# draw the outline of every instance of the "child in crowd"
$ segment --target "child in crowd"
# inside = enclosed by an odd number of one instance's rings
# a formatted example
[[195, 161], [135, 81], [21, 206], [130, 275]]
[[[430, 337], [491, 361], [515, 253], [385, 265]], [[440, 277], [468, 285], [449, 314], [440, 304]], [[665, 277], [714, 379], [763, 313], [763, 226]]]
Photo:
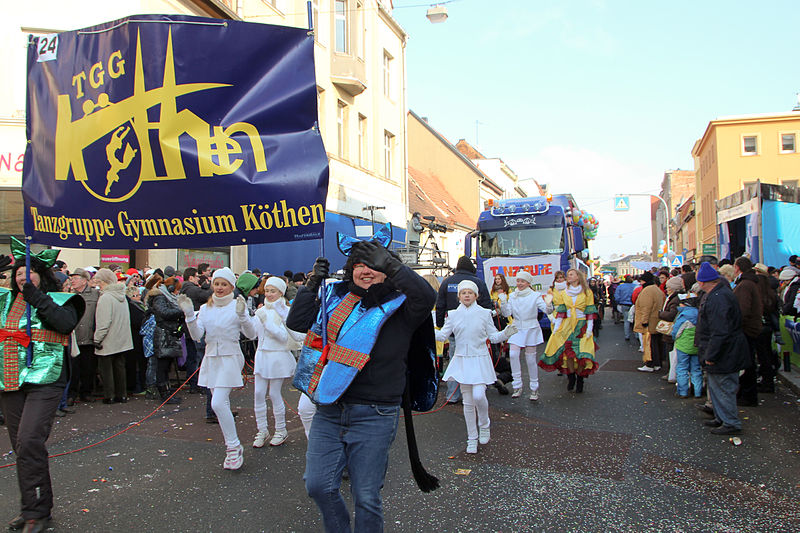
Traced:
[[257, 338], [258, 319], [249, 315], [246, 310], [246, 303], [242, 295], [234, 299], [234, 288], [237, 280], [230, 268], [225, 267], [215, 271], [212, 277], [213, 294], [207, 303], [202, 305], [196, 315], [191, 300], [183, 294], [178, 297], [178, 305], [184, 313], [189, 331], [193, 339], [198, 340], [205, 336], [206, 347], [199, 373], [198, 386], [210, 388], [212, 395], [211, 406], [218, 419], [226, 444], [226, 457], [223, 464], [224, 469], [237, 470], [243, 465], [243, 448], [238, 438], [234, 417], [230, 407], [230, 393], [234, 388], [243, 387], [241, 371], [245, 362], [239, 340], [240, 333], [251, 340]]
[[513, 389], [512, 398], [517, 398], [522, 395], [523, 387], [520, 354], [524, 350], [529, 376], [529, 385], [531, 392], [529, 399], [534, 402], [539, 399], [538, 387], [539, 389], [537, 358], [537, 346], [544, 342], [542, 330], [538, 320], [539, 311], [546, 313], [547, 309], [545, 302], [540, 293], [532, 290], [533, 278], [527, 271], [519, 271], [516, 276], [516, 290], [508, 297], [500, 296], [502, 314], [507, 317], [513, 316], [517, 332], [509, 340], [509, 353], [513, 378], [512, 385]]
[[288, 436], [285, 419], [285, 406], [281, 391], [284, 381], [293, 376], [296, 362], [291, 350], [297, 347], [298, 337], [303, 338], [302, 334], [294, 334], [286, 328], [285, 323], [289, 309], [286, 304], [284, 297], [287, 285], [281, 278], [273, 276], [266, 279], [263, 285], [264, 303], [255, 313], [259, 321], [258, 334], [258, 345], [255, 356], [254, 374], [255, 386], [254, 412], [258, 429], [252, 447], [261, 448], [270, 436], [268, 429], [266, 397], [268, 393], [272, 403], [275, 426], [275, 432], [269, 443], [273, 447], [282, 444]]
[[495, 373], [486, 343], [487, 337], [491, 343], [500, 343], [516, 332], [515, 325], [509, 325], [500, 333], [494, 325], [490, 310], [480, 307], [476, 302], [478, 295], [478, 286], [470, 280], [463, 280], [458, 285], [459, 308], [449, 312], [442, 329], [435, 332], [436, 340], [443, 341], [453, 334], [456, 340], [455, 354], [443, 377], [445, 381], [453, 380], [459, 384], [463, 399], [463, 411], [467, 428], [467, 453], [477, 453], [478, 443], [487, 444], [490, 439], [490, 423], [488, 413], [488, 401], [486, 397], [486, 386], [495, 383], [496, 379]]
[[672, 335], [675, 340], [674, 344], [677, 354], [676, 376], [677, 384], [677, 395], [681, 398], [689, 398], [689, 382], [691, 382], [695, 398], [700, 398], [702, 393], [702, 371], [698, 356], [698, 349], [694, 344], [695, 330], [697, 322], [698, 310], [695, 306], [695, 298], [689, 297], [679, 301], [677, 313], [673, 326]]

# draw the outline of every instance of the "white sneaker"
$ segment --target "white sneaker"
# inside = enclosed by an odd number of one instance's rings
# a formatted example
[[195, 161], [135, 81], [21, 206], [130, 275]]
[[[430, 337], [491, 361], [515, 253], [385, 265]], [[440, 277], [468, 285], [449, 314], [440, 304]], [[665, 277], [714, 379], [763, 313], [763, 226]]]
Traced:
[[522, 394], [522, 390], [521, 388], [519, 389], [514, 389], [514, 391], [511, 396], [513, 398], [519, 398]]
[[486, 427], [488, 428], [480, 428], [479, 431], [479, 437], [478, 442], [483, 445], [487, 444], [490, 440], [490, 428]]
[[253, 448], [260, 448], [264, 446], [267, 440], [270, 436], [269, 432], [263, 432], [259, 431], [256, 435], [253, 444]]
[[467, 444], [466, 453], [471, 454], [476, 454], [478, 450], [478, 441], [475, 439], [468, 439]]
[[241, 444], [235, 448], [226, 450], [226, 457], [222, 467], [225, 469], [234, 470], [238, 470], [243, 464], [243, 447]]
[[638, 351], [641, 353], [644, 353], [644, 348], [641, 346], [640, 346]]
[[659, 371], [661, 370], [661, 366], [654, 366], [653, 369], [653, 371]]
[[532, 391], [529, 397], [530, 400], [532, 401], [536, 401], [539, 399], [539, 395], [538, 390], [536, 391]]
[[638, 371], [643, 372], [650, 372], [650, 373], [654, 372], [654, 369], [645, 365], [644, 365], [641, 367], [637, 368]]
[[270, 446], [276, 446], [280, 445], [285, 442], [288, 437], [288, 431], [284, 429], [280, 431], [276, 430], [270, 442]]

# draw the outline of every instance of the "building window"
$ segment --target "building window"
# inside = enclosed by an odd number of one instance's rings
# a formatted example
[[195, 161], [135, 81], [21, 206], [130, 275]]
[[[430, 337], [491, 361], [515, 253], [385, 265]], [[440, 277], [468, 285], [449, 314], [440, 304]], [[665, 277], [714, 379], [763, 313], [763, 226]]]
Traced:
[[347, 125], [347, 104], [341, 101], [338, 101], [337, 112], [337, 153], [340, 158], [346, 159]]
[[394, 145], [394, 140], [395, 136], [384, 129], [384, 151], [385, 173], [385, 177], [388, 179], [392, 179], [393, 173], [393, 167], [394, 159], [393, 155]]
[[348, 53], [348, 36], [347, 13], [347, 4], [346, 0], [335, 0], [335, 10], [334, 14], [335, 28], [335, 51], [339, 53]]
[[363, 168], [368, 168], [367, 149], [367, 141], [368, 137], [367, 126], [367, 118], [363, 115], [359, 114], [358, 119], [358, 165]]
[[796, 153], [796, 143], [795, 134], [793, 133], [791, 134], [781, 134], [781, 153]]
[[384, 50], [383, 61], [383, 92], [386, 97], [390, 98], [392, 97], [391, 82], [391, 75], [393, 58], [388, 52]]
[[757, 136], [742, 136], [742, 155], [748, 156], [749, 155], [758, 155], [758, 140]]
[[798, 179], [785, 179], [781, 180], [781, 185], [796, 188], [798, 187]]

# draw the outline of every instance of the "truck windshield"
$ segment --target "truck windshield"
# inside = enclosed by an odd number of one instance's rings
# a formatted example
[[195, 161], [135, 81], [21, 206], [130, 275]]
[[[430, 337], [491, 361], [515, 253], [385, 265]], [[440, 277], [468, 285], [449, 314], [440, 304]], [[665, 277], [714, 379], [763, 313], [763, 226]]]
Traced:
[[516, 256], [538, 254], [561, 254], [564, 249], [564, 233], [562, 227], [547, 228], [539, 227], [530, 229], [491, 231], [485, 231], [480, 234], [479, 241], [479, 251], [482, 258]]

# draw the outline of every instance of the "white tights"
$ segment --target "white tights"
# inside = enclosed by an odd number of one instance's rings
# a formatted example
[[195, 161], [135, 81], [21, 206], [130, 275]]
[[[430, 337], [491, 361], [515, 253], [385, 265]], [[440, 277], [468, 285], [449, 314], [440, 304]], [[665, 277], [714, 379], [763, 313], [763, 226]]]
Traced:
[[237, 448], [240, 444], [237, 433], [235, 421], [230, 406], [230, 394], [233, 389], [229, 387], [216, 387], [211, 389], [212, 393], [211, 406], [217, 417], [225, 442], [227, 449]]
[[[520, 353], [523, 348], [510, 343], [509, 348], [510, 363], [512, 374], [512, 387], [516, 390], [523, 387]], [[539, 387], [537, 356], [537, 346], [527, 346], [525, 349], [525, 357], [529, 375], [529, 385], [531, 391], [537, 391]]]
[[275, 420], [275, 431], [285, 431], [286, 427], [285, 414], [286, 410], [281, 391], [282, 386], [285, 378], [280, 378], [266, 379], [254, 374], [254, 413], [256, 420], [258, 431], [268, 433], [267, 410], [266, 396], [268, 395], [272, 403], [273, 413]]
[[[483, 428], [489, 428], [490, 424], [488, 413], [488, 401], [486, 395], [486, 384], [480, 384], [472, 385], [460, 384], [460, 387], [462, 395], [463, 411], [467, 429], [467, 437], [470, 441], [478, 439], [478, 427]], [[476, 410], [477, 412], [477, 425], [476, 422]]]
[[316, 406], [306, 395], [301, 393], [298, 405], [298, 413], [304, 428], [307, 439], [309, 434], [313, 418], [316, 412]]

